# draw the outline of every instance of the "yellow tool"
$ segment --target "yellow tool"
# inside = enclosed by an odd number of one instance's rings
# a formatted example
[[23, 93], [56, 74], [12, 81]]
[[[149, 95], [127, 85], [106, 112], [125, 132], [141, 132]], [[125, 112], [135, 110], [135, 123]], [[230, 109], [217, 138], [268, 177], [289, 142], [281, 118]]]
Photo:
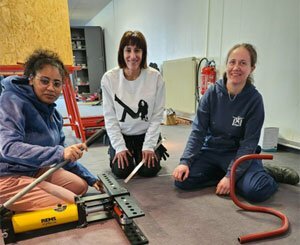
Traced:
[[58, 206], [57, 208], [28, 212], [16, 214], [12, 216], [12, 222], [13, 228], [15, 233], [20, 233], [34, 230], [62, 224], [67, 223], [78, 221], [78, 213], [76, 204], [69, 204], [71, 205]]

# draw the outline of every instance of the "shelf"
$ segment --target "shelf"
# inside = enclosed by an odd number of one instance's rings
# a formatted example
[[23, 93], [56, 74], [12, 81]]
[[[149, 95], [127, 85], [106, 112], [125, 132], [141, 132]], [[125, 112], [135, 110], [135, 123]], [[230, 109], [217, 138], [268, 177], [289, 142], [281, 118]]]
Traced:
[[74, 86], [80, 82], [88, 84], [85, 87], [89, 88], [91, 93], [97, 92], [100, 88], [101, 84], [101, 79], [105, 71], [104, 41], [104, 36], [103, 31], [101, 27], [94, 26], [88, 27], [84, 26], [82, 27], [76, 26], [78, 27], [71, 27], [71, 44], [73, 56], [73, 63], [80, 67], [81, 69], [75, 72], [73, 78], [73, 82]]
[[78, 86], [78, 92], [79, 94], [86, 93], [90, 93], [89, 85], [87, 84], [82, 85], [84, 84], [80, 85], [76, 85]]

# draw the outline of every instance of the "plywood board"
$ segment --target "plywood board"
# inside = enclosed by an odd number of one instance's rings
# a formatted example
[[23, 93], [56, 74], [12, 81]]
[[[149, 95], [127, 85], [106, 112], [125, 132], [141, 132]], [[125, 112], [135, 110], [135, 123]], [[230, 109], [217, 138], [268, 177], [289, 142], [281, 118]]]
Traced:
[[0, 47], [0, 65], [14, 65], [18, 62], [23, 62], [28, 55], [38, 48], [50, 49], [58, 53], [61, 58], [66, 65], [72, 65], [73, 61], [72, 54], [70, 30], [68, 7], [67, 0], [44, 0], [40, 1], [32, 0], [0, 0], [0, 28], [1, 32]]

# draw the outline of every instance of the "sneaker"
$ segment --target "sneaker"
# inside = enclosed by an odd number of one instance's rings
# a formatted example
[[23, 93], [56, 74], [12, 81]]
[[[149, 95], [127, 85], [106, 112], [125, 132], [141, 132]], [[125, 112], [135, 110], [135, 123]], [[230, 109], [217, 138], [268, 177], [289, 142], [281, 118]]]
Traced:
[[274, 178], [276, 182], [284, 183], [294, 185], [298, 184], [299, 180], [299, 176], [297, 172], [293, 169], [288, 167], [281, 167], [268, 164], [264, 164], [264, 168], [267, 172], [269, 174]]

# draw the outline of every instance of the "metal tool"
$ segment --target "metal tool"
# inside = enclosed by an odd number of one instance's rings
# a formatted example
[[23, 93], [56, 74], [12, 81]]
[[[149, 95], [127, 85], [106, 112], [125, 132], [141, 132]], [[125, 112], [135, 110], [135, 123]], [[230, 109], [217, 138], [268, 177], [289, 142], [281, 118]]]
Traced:
[[145, 215], [143, 211], [139, 207], [131, 196], [127, 189], [119, 185], [117, 181], [109, 174], [103, 173], [97, 176], [103, 184], [106, 191], [105, 193], [97, 194], [81, 197], [77, 196], [75, 199], [75, 204], [59, 205], [55, 208], [15, 214], [11, 211], [7, 212], [1, 216], [1, 225], [2, 235], [5, 244], [14, 243], [21, 240], [33, 237], [74, 228], [80, 228], [87, 227], [89, 223], [108, 219], [115, 218], [131, 244], [147, 244], [149, 241], [133, 220], [135, 218], [141, 217]]
[[[119, 185], [117, 181], [111, 176], [105, 173], [98, 175], [99, 180], [102, 182], [106, 192], [104, 193], [81, 197], [79, 196], [75, 197], [75, 204], [60, 205], [59, 203], [57, 207], [41, 210], [16, 214], [9, 210], [10, 205], [27, 193], [38, 184], [58, 169], [70, 161], [63, 161], [47, 171], [33, 182], [18, 193], [0, 207], [0, 215], [1, 219], [0, 226], [2, 232], [2, 236], [5, 244], [12, 243], [25, 239], [43, 234], [47, 234], [72, 228], [82, 227], [86, 227], [89, 222], [113, 218], [117, 218], [118, 222], [131, 244], [147, 244], [148, 240], [132, 219], [146, 215], [143, 211], [138, 207], [134, 200], [129, 194], [127, 189]], [[91, 145], [95, 140], [104, 135], [105, 130], [101, 129], [89, 138], [86, 142], [87, 146]]]

